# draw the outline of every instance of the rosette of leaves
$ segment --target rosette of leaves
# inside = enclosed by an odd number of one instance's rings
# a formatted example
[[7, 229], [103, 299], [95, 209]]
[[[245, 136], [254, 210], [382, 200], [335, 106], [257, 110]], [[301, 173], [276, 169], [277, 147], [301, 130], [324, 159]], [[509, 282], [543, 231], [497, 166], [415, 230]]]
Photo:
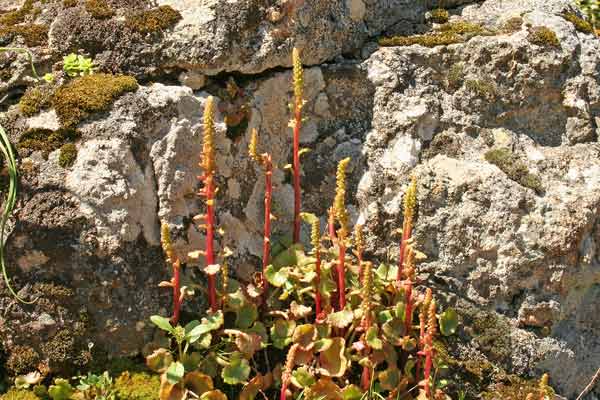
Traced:
[[211, 364], [211, 356], [206, 354], [211, 347], [213, 341], [213, 334], [223, 326], [224, 320], [222, 312], [218, 310], [199, 321], [192, 321], [184, 326], [172, 326], [168, 318], [153, 315], [150, 320], [159, 328], [169, 334], [176, 348], [174, 353], [170, 349], [160, 348], [147, 357], [146, 362], [150, 369], [161, 374], [161, 385], [159, 395], [160, 400], [184, 400], [191, 396], [203, 399], [226, 399], [225, 395], [218, 391], [215, 391], [212, 378], [203, 367], [203, 364]]

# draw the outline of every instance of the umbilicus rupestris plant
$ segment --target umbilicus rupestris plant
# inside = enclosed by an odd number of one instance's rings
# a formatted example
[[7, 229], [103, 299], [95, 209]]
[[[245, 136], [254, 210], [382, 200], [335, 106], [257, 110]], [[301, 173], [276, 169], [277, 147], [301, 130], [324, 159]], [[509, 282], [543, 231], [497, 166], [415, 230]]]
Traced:
[[333, 208], [339, 227], [337, 232], [338, 258], [336, 267], [337, 271], [338, 310], [343, 310], [346, 304], [345, 281], [345, 273], [346, 241], [348, 233], [348, 213], [345, 206], [346, 184], [346, 170], [350, 162], [350, 158], [345, 158], [339, 162], [336, 177], [336, 191]]
[[259, 154], [257, 149], [258, 147], [258, 135], [256, 129], [253, 128], [249, 145], [249, 156], [260, 165], [263, 167], [265, 175], [264, 217], [263, 244], [262, 270], [261, 277], [261, 284], [263, 289], [263, 293], [266, 294], [268, 289], [268, 282], [265, 276], [266, 269], [269, 264], [270, 250], [271, 222], [274, 218], [271, 212], [272, 196], [272, 188], [273, 190], [272, 179], [273, 169], [272, 156], [268, 153]]
[[169, 225], [167, 223], [163, 222], [161, 226], [161, 244], [166, 257], [166, 261], [172, 265], [173, 271], [172, 279], [168, 282], [161, 282], [159, 286], [164, 287], [171, 287], [173, 290], [173, 315], [170, 322], [174, 325], [177, 325], [179, 320], [181, 304], [183, 299], [184, 294], [181, 293], [180, 284], [180, 274], [181, 264], [172, 247]]
[[413, 221], [416, 207], [416, 193], [417, 189], [416, 184], [416, 178], [413, 177], [404, 197], [404, 217], [400, 247], [398, 264], [397, 281], [398, 285], [400, 283], [404, 269], [404, 263], [406, 255], [406, 249], [412, 234]]
[[294, 199], [293, 243], [298, 243], [300, 239], [301, 209], [301, 196], [300, 173], [300, 133], [302, 121], [302, 109], [305, 103], [303, 96], [304, 78], [302, 63], [300, 57], [299, 49], [293, 48], [293, 77], [294, 103], [290, 104], [290, 108], [293, 113], [293, 118], [290, 122], [290, 125], [293, 129], [293, 161], [292, 165], [293, 173]]

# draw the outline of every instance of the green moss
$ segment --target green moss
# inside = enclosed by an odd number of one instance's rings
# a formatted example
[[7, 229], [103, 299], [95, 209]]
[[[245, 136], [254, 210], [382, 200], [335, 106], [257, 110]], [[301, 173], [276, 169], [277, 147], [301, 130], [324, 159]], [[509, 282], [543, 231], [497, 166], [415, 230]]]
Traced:
[[464, 35], [468, 34], [472, 35], [487, 34], [492, 33], [485, 29], [482, 25], [465, 21], [458, 21], [446, 23], [439, 27], [439, 31], [446, 32], [458, 35]]
[[481, 399], [486, 400], [522, 400], [526, 398], [529, 393], [534, 394], [535, 398], [540, 398], [542, 394], [539, 389], [538, 382], [533, 380], [526, 380], [514, 375], [505, 375], [503, 381], [492, 385], [486, 392], [482, 393]]
[[555, 32], [550, 29], [546, 27], [533, 27], [530, 31], [527, 37], [530, 42], [537, 45], [544, 47], [553, 47], [560, 48], [560, 42]]
[[37, 113], [44, 108], [48, 106], [51, 100], [52, 95], [52, 91], [49, 87], [45, 86], [35, 86], [27, 89], [23, 96], [21, 98], [19, 102], [19, 107], [22, 113], [26, 116], [31, 116]]
[[144, 34], [163, 30], [173, 26], [182, 18], [180, 13], [169, 6], [162, 6], [140, 13], [128, 17], [126, 22], [129, 27], [133, 30]]
[[39, 354], [32, 348], [28, 346], [15, 346], [12, 350], [8, 359], [6, 362], [6, 369], [13, 375], [17, 375], [27, 373], [35, 370], [36, 366], [39, 361]]
[[46, 25], [36, 24], [31, 24], [29, 25], [25, 25], [9, 26], [0, 28], [0, 37], [4, 38], [4, 40], [10, 41], [15, 36], [22, 36], [26, 45], [30, 47], [40, 46], [47, 42], [48, 34], [48, 28]]
[[25, 0], [25, 1], [21, 8], [18, 10], [13, 11], [0, 15], [0, 25], [10, 26], [18, 24], [24, 21], [26, 16], [34, 11], [33, 5], [35, 0]]
[[542, 192], [543, 188], [539, 177], [530, 173], [528, 167], [513, 153], [507, 149], [497, 149], [488, 151], [485, 155], [485, 159], [489, 162], [495, 165], [500, 169], [511, 179], [519, 183], [523, 186], [532, 189], [538, 193]]
[[592, 24], [588, 21], [578, 16], [575, 13], [569, 12], [565, 14], [564, 13], [563, 17], [574, 25], [577, 30], [584, 33], [593, 33], [593, 28]]
[[402, 36], [383, 38], [378, 39], [381, 46], [404, 46], [419, 45], [427, 47], [433, 47], [463, 42], [459, 36], [452, 33], [444, 32], [443, 33], [439, 33], [424, 35]]
[[94, 113], [108, 110], [110, 106], [118, 97], [127, 92], [135, 91], [138, 87], [137, 81], [133, 77], [127, 76], [118, 76], [107, 74], [94, 74], [77, 78], [57, 90], [53, 98], [53, 105], [62, 124], [66, 127], [72, 127], [78, 124], [82, 120]]
[[71, 167], [74, 163], [77, 157], [77, 150], [76, 146], [72, 143], [68, 143], [63, 145], [60, 149], [59, 161], [58, 162], [61, 167], [66, 168]]
[[442, 24], [448, 22], [449, 16], [449, 14], [447, 10], [440, 8], [431, 11], [431, 21], [435, 23]]
[[0, 400], [40, 400], [33, 392], [26, 390], [22, 390], [13, 388], [6, 393], [0, 396]]
[[39, 128], [41, 129], [30, 129], [23, 134], [19, 140], [18, 147], [21, 149], [32, 151], [42, 151], [42, 155], [46, 158], [48, 157], [49, 153], [62, 147], [66, 143], [74, 141], [78, 139], [80, 135], [78, 132], [72, 129], [60, 129], [55, 131]]
[[120, 400], [158, 400], [158, 395], [160, 387], [160, 380], [158, 375], [151, 375], [147, 373], [135, 373], [125, 372], [115, 380], [115, 387], [117, 395]]
[[476, 79], [478, 80], [465, 80], [465, 87], [471, 92], [476, 94], [477, 96], [485, 98], [489, 100], [493, 100], [497, 95], [497, 89], [494, 83], [488, 81], [482, 80]]
[[465, 74], [464, 69], [464, 65], [461, 63], [457, 63], [452, 65], [448, 71], [447, 78], [448, 86], [455, 89], [461, 86], [461, 85], [464, 80]]
[[106, 1], [107, 0], [87, 0], [85, 4], [86, 11], [88, 11], [94, 18], [99, 19], [106, 19], [111, 17], [115, 15], [114, 11]]

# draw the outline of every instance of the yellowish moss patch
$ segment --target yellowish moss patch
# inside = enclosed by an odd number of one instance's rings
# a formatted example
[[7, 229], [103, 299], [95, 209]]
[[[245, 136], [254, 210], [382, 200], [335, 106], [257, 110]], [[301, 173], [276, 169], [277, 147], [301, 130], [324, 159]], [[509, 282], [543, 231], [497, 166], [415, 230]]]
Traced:
[[0, 28], [0, 37], [7, 38], [10, 40], [15, 36], [21, 36], [25, 40], [25, 44], [29, 47], [35, 47], [46, 43], [48, 36], [48, 28], [46, 25], [36, 24], [30, 24], [28, 25], [19, 25]]
[[27, 89], [23, 96], [21, 98], [19, 102], [19, 107], [22, 113], [26, 116], [31, 116], [37, 113], [44, 108], [49, 105], [52, 95], [52, 90], [48, 87], [39, 86], [35, 86]]
[[439, 33], [425, 35], [399, 36], [384, 38], [380, 38], [379, 43], [382, 46], [403, 46], [420, 45], [426, 47], [433, 47], [463, 42], [460, 36], [447, 32]]
[[475, 80], [465, 80], [465, 87], [470, 91], [481, 97], [485, 98], [489, 100], [493, 100], [497, 94], [497, 89], [493, 82], [482, 80], [477, 79]]
[[592, 33], [594, 32], [592, 24], [588, 21], [576, 15], [575, 13], [570, 12], [563, 15], [563, 18], [572, 23], [578, 31], [585, 33]]
[[133, 15], [127, 18], [127, 25], [133, 30], [144, 34], [163, 30], [171, 27], [177, 23], [182, 18], [179, 12], [168, 6], [162, 6]]
[[49, 153], [62, 147], [66, 143], [74, 141], [80, 137], [79, 133], [72, 129], [61, 129], [54, 131], [47, 129], [32, 129], [25, 132], [21, 137], [17, 146], [21, 149], [32, 151], [41, 151], [43, 156], [47, 159]]
[[120, 400], [157, 400], [160, 387], [160, 380], [158, 375], [151, 375], [147, 373], [136, 373], [124, 372], [115, 380], [115, 387], [117, 395]]
[[485, 155], [485, 159], [489, 162], [495, 165], [505, 173], [508, 177], [524, 186], [534, 190], [539, 193], [543, 190], [540, 178], [536, 175], [531, 174], [526, 164], [519, 159], [519, 157], [509, 150], [505, 148], [488, 151]]
[[73, 81], [62, 87], [57, 90], [53, 98], [53, 105], [62, 124], [66, 127], [73, 127], [90, 115], [97, 112], [108, 110], [111, 104], [119, 97], [125, 93], [134, 91], [139, 87], [134, 77], [128, 76], [104, 74], [93, 74], [74, 79]]
[[0, 400], [40, 400], [33, 392], [25, 390], [21, 390], [13, 388], [6, 393], [0, 396]]
[[87, 0], [85, 4], [86, 11], [88, 11], [94, 18], [99, 19], [104, 19], [112, 17], [115, 13], [114, 11], [106, 1], [107, 0]]
[[77, 157], [77, 149], [74, 143], [65, 143], [60, 149], [59, 161], [58, 162], [61, 167], [66, 168], [71, 167], [74, 163]]
[[447, 10], [440, 8], [439, 9], [435, 9], [431, 11], [431, 21], [435, 23], [442, 24], [448, 22], [449, 16], [449, 14]]
[[550, 29], [546, 27], [535, 27], [531, 29], [531, 30], [527, 38], [532, 43], [544, 47], [560, 47], [560, 42], [555, 32]]
[[23, 22], [25, 18], [29, 13], [33, 12], [33, 8], [34, 0], [25, 0], [25, 1], [21, 8], [17, 10], [9, 12], [0, 16], [0, 25], [12, 26]]
[[78, 4], [78, 0], [63, 0], [63, 6], [69, 8], [69, 7], [73, 7], [77, 5]]

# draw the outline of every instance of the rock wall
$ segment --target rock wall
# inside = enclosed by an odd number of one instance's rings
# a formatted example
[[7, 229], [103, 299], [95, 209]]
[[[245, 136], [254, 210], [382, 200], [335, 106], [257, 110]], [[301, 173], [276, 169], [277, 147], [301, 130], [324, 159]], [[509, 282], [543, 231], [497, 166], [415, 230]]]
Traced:
[[[420, 277], [432, 284], [444, 301], [461, 311], [463, 327], [451, 350], [457, 360], [478, 360], [484, 373], [500, 380], [497, 368], [526, 377], [548, 371], [559, 394], [574, 397], [600, 365], [600, 318], [596, 312], [600, 289], [600, 39], [578, 30], [563, 14], [577, 11], [568, 0], [528, 0], [444, 1], [452, 20], [481, 24], [482, 30], [451, 45], [379, 47], [373, 38], [383, 33], [415, 34], [431, 28], [425, 14], [436, 2], [396, 0], [270, 0], [207, 1], [161, 0], [154, 6], [141, 1], [112, 0], [108, 3], [115, 15], [96, 20], [82, 4], [65, 9], [62, 2], [33, 3], [42, 11], [24, 20], [49, 26], [48, 42], [33, 49], [39, 71], [60, 70], [61, 57], [80, 48], [92, 56], [99, 70], [136, 75], [141, 84], [137, 91], [122, 95], [105, 112], [95, 113], [77, 125], [77, 156], [71, 166], [59, 166], [60, 150], [42, 151], [19, 147], [22, 179], [19, 202], [6, 246], [10, 271], [23, 296], [40, 299], [33, 305], [18, 304], [0, 288], [0, 335], [11, 374], [43, 365], [57, 371], [72, 367], [53, 350], [59, 346], [82, 366], [99, 357], [138, 354], [154, 334], [147, 317], [167, 313], [170, 294], [156, 286], [168, 274], [159, 245], [159, 222], [168, 221], [174, 233], [176, 250], [186, 262], [186, 253], [201, 246], [203, 236], [190, 223], [201, 207], [196, 195], [203, 106], [209, 93], [220, 98], [217, 150], [219, 195], [218, 222], [225, 231], [218, 244], [235, 248], [232, 266], [242, 279], [249, 279], [261, 257], [262, 181], [246, 154], [251, 128], [260, 131], [260, 148], [271, 151], [279, 168], [274, 174], [274, 240], [282, 240], [290, 232], [293, 191], [283, 166], [289, 161], [291, 145], [289, 120], [291, 48], [301, 47], [306, 68], [306, 118], [300, 140], [312, 150], [303, 160], [303, 208], [324, 218], [333, 195], [336, 162], [350, 155], [351, 217], [365, 224], [370, 258], [394, 261], [398, 245], [389, 238], [402, 221], [401, 200], [411, 175], [418, 177], [419, 214], [415, 237], [430, 259], [419, 268]], [[26, 117], [18, 105], [6, 107], [1, 119], [16, 144], [32, 129], [59, 130], [62, 121], [52, 106]], [[8, 102], [16, 102], [29, 81], [27, 57], [4, 54], [0, 63], [9, 76], [0, 86]], [[171, 25], [149, 33], [136, 27], [131, 18], [155, 6], [169, 6], [181, 14]], [[546, 27], [556, 34], [558, 47], [531, 39], [538, 27]], [[202, 295], [184, 306], [188, 314], [204, 310]], [[184, 277], [202, 283], [201, 273], [189, 262]], [[239, 84], [223, 90], [231, 72]], [[12, 44], [23, 44], [17, 34]]]

